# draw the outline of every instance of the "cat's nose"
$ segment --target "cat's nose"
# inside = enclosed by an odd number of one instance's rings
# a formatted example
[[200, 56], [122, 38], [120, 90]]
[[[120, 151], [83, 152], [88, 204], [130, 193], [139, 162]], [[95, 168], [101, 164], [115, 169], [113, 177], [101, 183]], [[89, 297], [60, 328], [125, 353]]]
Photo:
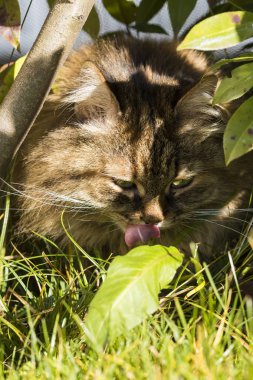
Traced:
[[142, 218], [146, 225], [147, 224], [157, 224], [163, 221], [163, 219], [164, 218], [153, 215], [148, 215], [146, 216], [145, 216]]
[[146, 202], [145, 203], [142, 212], [142, 220], [147, 224], [157, 224], [163, 221], [164, 217], [162, 209], [159, 201], [159, 197], [158, 196]]

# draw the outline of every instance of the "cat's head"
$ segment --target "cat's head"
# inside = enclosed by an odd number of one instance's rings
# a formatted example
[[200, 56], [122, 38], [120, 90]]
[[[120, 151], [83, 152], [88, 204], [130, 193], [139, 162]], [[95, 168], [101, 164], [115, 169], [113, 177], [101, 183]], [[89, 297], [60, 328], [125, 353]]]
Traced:
[[[41, 233], [59, 235], [60, 210], [64, 209], [75, 228], [80, 230], [83, 223], [87, 228], [77, 234], [79, 236], [91, 233], [99, 240], [110, 240], [110, 231], [117, 230], [122, 234], [131, 226], [146, 224], [168, 230], [178, 225], [188, 225], [196, 216], [196, 212], [207, 209], [220, 209], [226, 206], [233, 198], [237, 190], [233, 183], [237, 179], [225, 168], [222, 146], [222, 134], [227, 117], [226, 111], [220, 107], [212, 107], [212, 98], [217, 80], [214, 75], [208, 75], [196, 84], [196, 77], [200, 77], [207, 68], [202, 56], [189, 51], [189, 59], [184, 52], [180, 57], [173, 46], [171, 59], [178, 60], [173, 67], [161, 69], [158, 62], [163, 57], [152, 57], [151, 61], [141, 59], [138, 66], [125, 46], [123, 50], [118, 49], [118, 58], [104, 57], [97, 64], [87, 60], [82, 64], [74, 83], [60, 98], [60, 104], [67, 104], [70, 112], [68, 120], [62, 121], [41, 139], [32, 146], [25, 160], [24, 171], [24, 183], [29, 192], [30, 200], [23, 199], [24, 212], [21, 221], [24, 230], [31, 228]], [[203, 69], [198, 68], [198, 58], [202, 63]]]

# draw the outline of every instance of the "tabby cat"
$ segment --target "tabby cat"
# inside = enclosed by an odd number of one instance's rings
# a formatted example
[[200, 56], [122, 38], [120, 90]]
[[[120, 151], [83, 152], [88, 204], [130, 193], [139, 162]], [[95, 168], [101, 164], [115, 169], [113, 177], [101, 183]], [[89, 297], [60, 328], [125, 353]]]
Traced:
[[165, 245], [176, 245], [188, 254], [190, 242], [199, 243], [200, 252], [207, 256], [223, 248], [226, 243], [243, 233], [244, 222], [249, 213], [249, 204], [253, 182], [252, 175], [252, 152], [225, 167], [222, 142], [224, 128], [236, 105], [230, 104], [212, 106], [212, 98], [217, 82], [217, 77], [209, 71], [207, 60], [202, 54], [192, 51], [177, 51], [174, 42], [143, 40], [123, 36], [109, 39], [102, 39], [73, 53], [61, 70], [42, 111], [20, 152], [14, 176], [13, 185], [18, 193], [17, 208], [20, 209], [18, 227], [19, 233], [30, 234], [34, 231], [51, 238], [63, 245], [68, 241], [62, 225], [66, 227], [79, 244], [89, 250], [96, 248], [108, 253], [125, 253], [127, 249], [152, 238]]

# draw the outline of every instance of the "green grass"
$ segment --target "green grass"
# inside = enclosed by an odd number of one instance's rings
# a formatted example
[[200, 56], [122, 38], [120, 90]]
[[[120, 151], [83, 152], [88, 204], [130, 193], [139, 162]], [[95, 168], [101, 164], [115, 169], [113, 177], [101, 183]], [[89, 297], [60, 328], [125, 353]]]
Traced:
[[0, 217], [2, 222], [2, 231], [0, 239], [0, 378], [15, 379], [141, 379], [253, 379], [253, 307], [251, 298], [242, 298], [238, 282], [243, 283], [243, 279], [252, 264], [252, 253], [245, 239], [239, 242], [235, 250], [223, 255], [208, 265], [201, 265], [196, 258], [186, 262], [174, 281], [161, 297], [160, 308], [157, 313], [127, 334], [108, 344], [103, 353], [99, 355], [86, 345], [83, 323], [88, 306], [95, 292], [104, 278], [108, 262], [93, 258], [92, 263], [84, 251], [80, 251], [75, 243], [70, 241], [68, 252], [63, 252], [52, 242], [41, 237], [39, 243], [31, 242], [18, 247], [14, 242], [15, 229], [7, 226], [9, 210], [9, 201], [7, 197], [6, 210]]

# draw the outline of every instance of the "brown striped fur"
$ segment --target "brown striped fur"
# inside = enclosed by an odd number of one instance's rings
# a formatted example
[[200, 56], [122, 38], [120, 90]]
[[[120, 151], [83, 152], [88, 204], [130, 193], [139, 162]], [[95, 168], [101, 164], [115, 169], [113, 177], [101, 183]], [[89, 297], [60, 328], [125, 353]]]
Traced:
[[[208, 73], [208, 63], [203, 55], [193, 51], [177, 52], [175, 44], [164, 41], [141, 40], [125, 37], [113, 39], [102, 39], [73, 53], [60, 72], [45, 106], [21, 150], [14, 178], [13, 186], [21, 192], [16, 203], [20, 209], [18, 226], [20, 233], [30, 234], [32, 230], [66, 244], [67, 238], [61, 224], [61, 214], [64, 209], [64, 223], [78, 243], [87, 249], [99, 248], [107, 252], [125, 252], [124, 232], [128, 224], [157, 223], [161, 226], [161, 242], [168, 245], [177, 243], [185, 252], [189, 252], [189, 242], [193, 241], [200, 244], [202, 252], [209, 255], [214, 251], [223, 247], [226, 241], [241, 233], [243, 223], [236, 219], [245, 219], [245, 214], [237, 209], [248, 208], [252, 185], [250, 154], [225, 167], [222, 146], [222, 134], [230, 113], [222, 106], [212, 107], [211, 102], [217, 79], [214, 75]], [[170, 186], [174, 178], [194, 177], [190, 186], [174, 191]], [[134, 182], [137, 187], [132, 190], [122, 190], [115, 182], [115, 178]]]

